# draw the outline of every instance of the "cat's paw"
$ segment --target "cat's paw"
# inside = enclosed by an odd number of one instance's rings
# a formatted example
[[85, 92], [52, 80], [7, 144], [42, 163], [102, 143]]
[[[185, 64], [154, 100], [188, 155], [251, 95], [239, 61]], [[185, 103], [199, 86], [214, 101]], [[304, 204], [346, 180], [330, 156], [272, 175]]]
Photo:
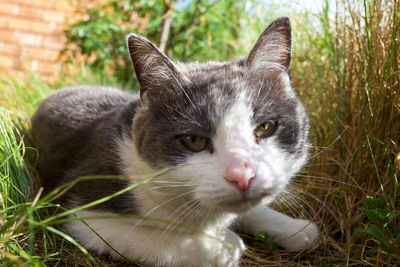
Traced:
[[276, 240], [278, 244], [287, 250], [295, 251], [307, 248], [315, 249], [315, 243], [316, 240], [319, 236], [319, 231], [317, 225], [307, 220], [296, 219], [286, 225], [286, 232]]
[[215, 255], [215, 259], [214, 260], [215, 266], [231, 266], [231, 267], [235, 266], [239, 266], [240, 259], [245, 249], [245, 246], [241, 238], [235, 233], [228, 229], [223, 231], [222, 236], [220, 232], [218, 241], [214, 240], [216, 246], [214, 251]]

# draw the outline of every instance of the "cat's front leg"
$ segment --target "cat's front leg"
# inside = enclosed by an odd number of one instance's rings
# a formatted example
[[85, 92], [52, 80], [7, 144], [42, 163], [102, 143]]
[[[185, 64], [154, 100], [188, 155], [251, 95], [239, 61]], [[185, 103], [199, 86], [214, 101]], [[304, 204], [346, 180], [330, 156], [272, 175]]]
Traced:
[[319, 235], [318, 227], [313, 223], [307, 220], [295, 219], [272, 209], [264, 205], [260, 205], [243, 214], [239, 219], [238, 227], [240, 231], [254, 235], [263, 231], [267, 232], [271, 237], [271, 239], [276, 241], [279, 245], [288, 250], [300, 250], [309, 247], [314, 244]]
[[[245, 248], [244, 243], [238, 235], [229, 229], [225, 228], [212, 229], [203, 233], [192, 233], [185, 231], [183, 232], [178, 230], [166, 233], [162, 229], [154, 228], [152, 229], [147, 229], [148, 235], [154, 240], [148, 240], [150, 247], [157, 250], [154, 257], [148, 257], [144, 264], [151, 266], [163, 266], [186, 267], [234, 267], [239, 266], [241, 256]], [[160, 237], [159, 241], [157, 237]]]
[[237, 234], [226, 228], [215, 228], [207, 230], [203, 233], [199, 233], [177, 228], [172, 231], [166, 231], [166, 227], [150, 226], [143, 226], [137, 225], [138, 220], [125, 218], [92, 218], [96, 216], [104, 216], [104, 213], [99, 213], [91, 211], [81, 211], [76, 213], [82, 218], [87, 218], [84, 223], [80, 221], [74, 221], [64, 224], [65, 230], [73, 236], [76, 240], [87, 248], [95, 251], [99, 254], [107, 253], [116, 258], [126, 258], [132, 261], [141, 263], [145, 266], [203, 267], [211, 267], [215, 266], [224, 267], [233, 267], [239, 265], [240, 258], [245, 248], [243, 242]]

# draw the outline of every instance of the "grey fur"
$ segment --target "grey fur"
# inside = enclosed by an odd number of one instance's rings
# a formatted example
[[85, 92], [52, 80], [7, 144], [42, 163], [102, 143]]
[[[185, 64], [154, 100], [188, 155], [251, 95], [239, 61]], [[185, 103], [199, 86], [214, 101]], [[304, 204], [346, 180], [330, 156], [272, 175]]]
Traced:
[[[138, 97], [123, 92], [113, 88], [101, 87], [77, 86], [62, 89], [52, 95], [44, 101], [32, 119], [32, 131], [35, 144], [39, 152], [38, 168], [45, 191], [49, 192], [58, 186], [82, 176], [93, 175], [121, 175], [120, 159], [116, 151], [116, 141], [120, 139], [124, 133], [129, 135], [133, 117], [140, 105], [140, 101]], [[103, 197], [120, 190], [128, 185], [126, 181], [115, 179], [101, 179], [91, 182], [81, 182], [66, 194], [58, 201], [65, 206], [70, 207], [72, 202], [76, 205], [81, 205]], [[132, 205], [134, 196], [128, 193], [97, 207], [104, 210], [121, 213], [134, 213], [136, 208]]]

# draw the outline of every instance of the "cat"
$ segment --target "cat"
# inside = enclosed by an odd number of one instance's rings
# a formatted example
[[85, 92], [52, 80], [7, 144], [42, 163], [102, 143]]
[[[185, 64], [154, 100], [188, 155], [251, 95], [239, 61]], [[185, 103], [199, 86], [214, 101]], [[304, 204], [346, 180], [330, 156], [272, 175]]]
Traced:
[[[143, 36], [132, 34], [127, 35], [127, 45], [140, 87], [140, 95], [133, 95], [111, 87], [89, 86], [76, 86], [62, 89], [49, 96], [41, 105], [32, 119], [32, 134], [39, 153], [38, 170], [46, 192], [82, 176], [105, 175], [124, 176], [128, 179], [107, 178], [83, 181], [78, 183], [57, 201], [64, 207], [75, 208], [112, 194], [167, 168], [168, 170], [136, 187], [101, 204], [75, 213], [82, 218], [93, 216], [82, 221], [78, 220], [65, 223], [61, 228], [85, 247], [100, 254], [107, 253], [117, 258], [124, 258], [149, 266], [238, 266], [245, 247], [243, 241], [234, 231], [254, 234], [264, 230], [285, 249], [298, 250], [310, 246], [319, 236], [318, 227], [310, 221], [295, 219], [267, 207], [306, 162], [309, 144], [307, 138], [309, 126], [305, 110], [291, 86], [290, 62], [291, 58], [291, 25], [288, 17], [275, 19], [263, 32], [246, 58], [225, 62], [175, 63]], [[124, 215], [122, 217], [94, 218], [94, 216]]]

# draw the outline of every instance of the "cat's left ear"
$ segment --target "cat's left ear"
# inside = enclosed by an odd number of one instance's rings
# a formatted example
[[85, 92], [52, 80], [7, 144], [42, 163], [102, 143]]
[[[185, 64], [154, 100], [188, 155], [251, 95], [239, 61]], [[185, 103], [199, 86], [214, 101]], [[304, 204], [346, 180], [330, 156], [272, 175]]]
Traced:
[[127, 42], [130, 55], [140, 86], [140, 95], [144, 103], [150, 102], [157, 98], [161, 98], [171, 90], [180, 86], [182, 82], [185, 78], [183, 74], [180, 73], [177, 66], [161, 51], [152, 43], [145, 38], [139, 35], [131, 33], [127, 37]]
[[246, 65], [253, 69], [262, 71], [269, 68], [282, 68], [289, 72], [291, 56], [291, 24], [288, 17], [282, 17], [273, 21], [265, 30], [261, 35], [252, 49], [246, 61]]

